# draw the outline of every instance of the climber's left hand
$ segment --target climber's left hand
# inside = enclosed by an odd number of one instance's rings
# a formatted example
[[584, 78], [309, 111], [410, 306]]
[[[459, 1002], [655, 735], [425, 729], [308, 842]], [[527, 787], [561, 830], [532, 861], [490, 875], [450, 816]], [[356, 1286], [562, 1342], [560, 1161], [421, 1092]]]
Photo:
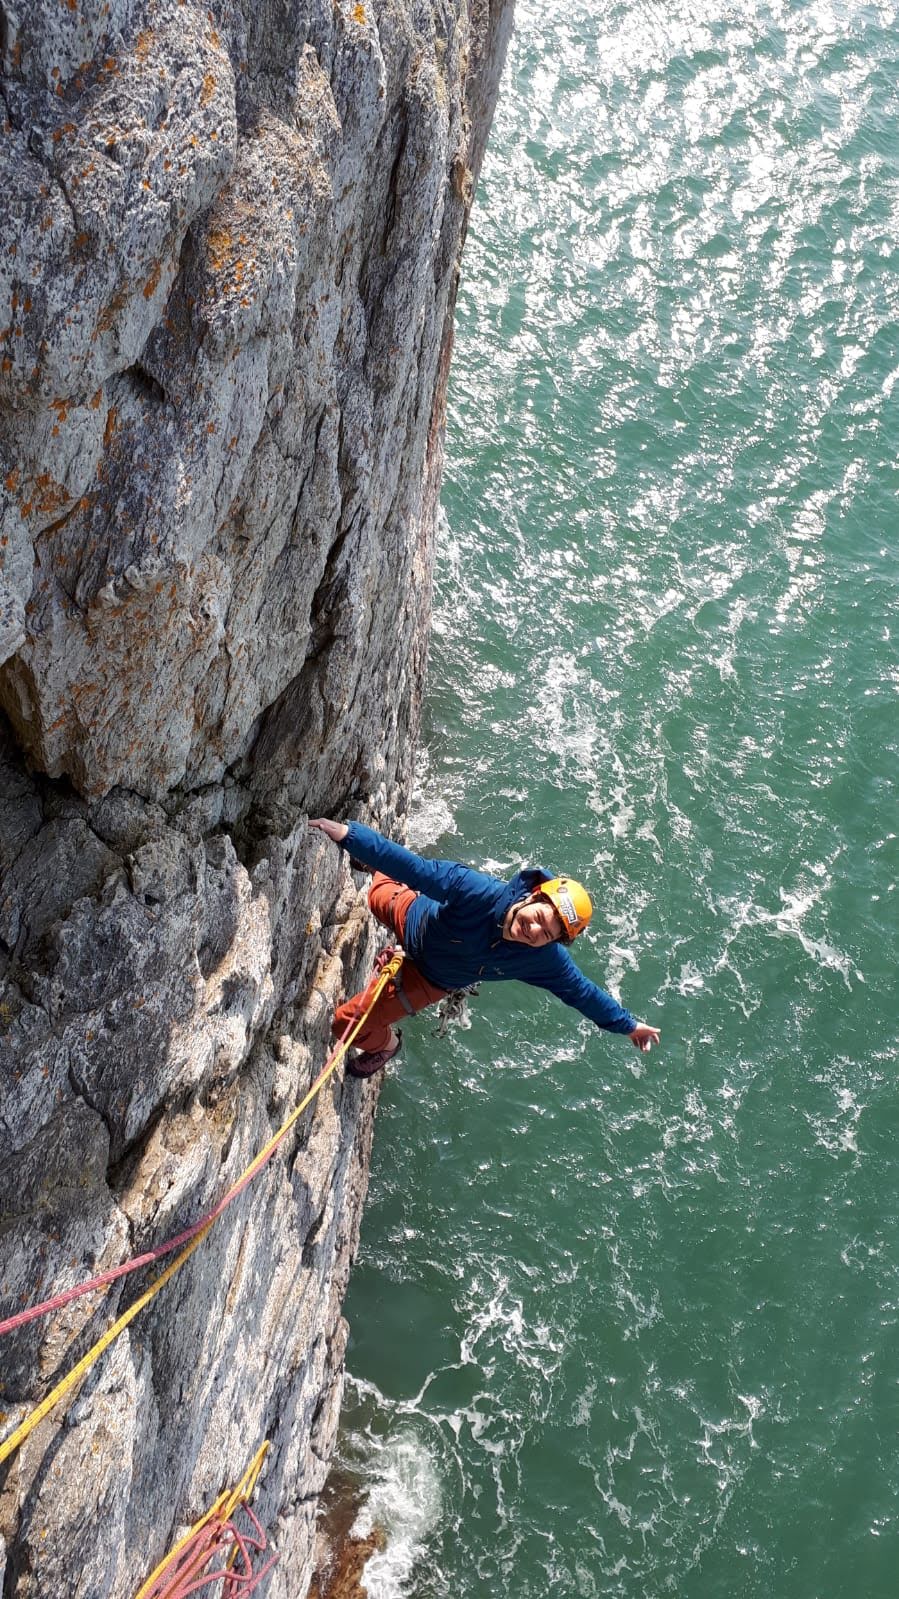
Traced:
[[348, 832], [347, 824], [324, 818], [317, 818], [308, 820], [308, 826], [312, 829], [321, 831], [336, 844], [340, 845], [344, 840]]

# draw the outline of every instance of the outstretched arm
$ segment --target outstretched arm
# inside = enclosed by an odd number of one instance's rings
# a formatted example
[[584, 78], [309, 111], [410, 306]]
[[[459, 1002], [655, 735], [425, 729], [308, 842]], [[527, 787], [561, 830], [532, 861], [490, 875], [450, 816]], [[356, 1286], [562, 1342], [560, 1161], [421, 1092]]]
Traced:
[[585, 977], [566, 950], [557, 945], [553, 947], [550, 971], [535, 979], [538, 983], [578, 1010], [601, 1028], [628, 1036], [636, 1048], [642, 1052], [648, 1052], [652, 1044], [661, 1042], [659, 1029], [640, 1022], [608, 993]]
[[542, 951], [539, 971], [530, 980], [547, 989], [603, 1029], [630, 1036], [639, 1025], [636, 1018], [603, 989], [585, 977], [566, 950], [558, 943]]
[[370, 869], [379, 871], [440, 903], [449, 903], [457, 899], [471, 900], [483, 894], [485, 904], [493, 904], [497, 888], [497, 879], [452, 861], [426, 859], [384, 837], [373, 829], [356, 822], [344, 823], [318, 817], [309, 821], [309, 826], [324, 833]]

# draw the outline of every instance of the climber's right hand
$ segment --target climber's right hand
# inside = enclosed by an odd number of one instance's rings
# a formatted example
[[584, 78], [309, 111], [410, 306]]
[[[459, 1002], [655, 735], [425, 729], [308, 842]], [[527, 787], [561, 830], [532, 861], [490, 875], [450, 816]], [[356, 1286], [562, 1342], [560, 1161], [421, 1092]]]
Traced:
[[341, 845], [348, 833], [348, 828], [347, 824], [323, 818], [309, 819], [308, 824], [310, 828], [323, 832], [328, 837], [337, 845]]

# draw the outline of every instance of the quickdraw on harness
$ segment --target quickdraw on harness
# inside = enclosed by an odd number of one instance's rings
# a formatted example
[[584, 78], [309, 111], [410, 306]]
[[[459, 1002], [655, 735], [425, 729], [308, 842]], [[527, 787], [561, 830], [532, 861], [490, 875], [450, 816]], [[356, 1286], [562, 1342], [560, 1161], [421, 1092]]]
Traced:
[[466, 1031], [471, 1025], [471, 1019], [467, 1007], [467, 1000], [478, 996], [480, 984], [473, 984], [464, 988], [448, 992], [437, 1007], [438, 1027], [432, 1031], [434, 1037], [443, 1038], [452, 1025]]

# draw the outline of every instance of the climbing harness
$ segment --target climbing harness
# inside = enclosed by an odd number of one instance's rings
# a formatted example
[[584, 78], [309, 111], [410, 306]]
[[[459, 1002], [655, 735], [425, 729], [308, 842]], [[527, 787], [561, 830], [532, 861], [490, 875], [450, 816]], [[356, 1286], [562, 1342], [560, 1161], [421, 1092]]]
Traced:
[[461, 989], [449, 991], [437, 1006], [438, 1027], [432, 1031], [434, 1037], [443, 1038], [451, 1026], [466, 1030], [471, 1027], [471, 1019], [467, 1007], [467, 1000], [478, 996], [480, 984], [473, 984]]
[[[431, 1035], [443, 1039], [451, 1026], [466, 1030], [472, 1025], [466, 1002], [479, 994], [480, 984], [476, 983], [447, 992], [436, 1008], [438, 1024]], [[400, 968], [393, 980], [396, 997], [409, 1017], [418, 1014], [405, 991]], [[376, 971], [380, 969], [380, 964], [397, 954], [402, 958], [404, 953], [401, 946], [388, 946], [381, 953], [376, 964]]]
[[0, 1445], [0, 1465], [13, 1454], [41, 1422], [90, 1369], [117, 1337], [159, 1292], [196, 1250], [217, 1219], [264, 1167], [303, 1112], [321, 1091], [361, 1029], [387, 983], [399, 973], [403, 957], [401, 950], [382, 964], [366, 1008], [360, 1017], [349, 1025], [308, 1092], [278, 1130], [214, 1207], [189, 1228], [152, 1250], [12, 1317], [0, 1323], [0, 1336], [113, 1281], [185, 1245], [175, 1259], [130, 1307], [112, 1325], [83, 1357]]
[[[221, 1493], [209, 1509], [159, 1564], [138, 1590], [135, 1599], [183, 1599], [215, 1583], [224, 1583], [215, 1599], [241, 1599], [255, 1590], [277, 1562], [278, 1554], [272, 1554], [264, 1564], [253, 1569], [257, 1557], [268, 1553], [265, 1532], [249, 1505], [269, 1444], [266, 1440], [233, 1490]], [[225, 1564], [206, 1571], [215, 1556], [225, 1559]], [[236, 1519], [240, 1512], [250, 1524], [249, 1530], [240, 1527]]]
[[[416, 1012], [405, 991], [402, 980], [401, 965], [393, 977], [394, 992], [407, 1015], [414, 1016]], [[381, 969], [380, 963], [384, 963], [398, 954], [401, 962], [404, 957], [404, 952], [401, 946], [387, 946], [378, 957], [376, 963], [376, 971]]]

